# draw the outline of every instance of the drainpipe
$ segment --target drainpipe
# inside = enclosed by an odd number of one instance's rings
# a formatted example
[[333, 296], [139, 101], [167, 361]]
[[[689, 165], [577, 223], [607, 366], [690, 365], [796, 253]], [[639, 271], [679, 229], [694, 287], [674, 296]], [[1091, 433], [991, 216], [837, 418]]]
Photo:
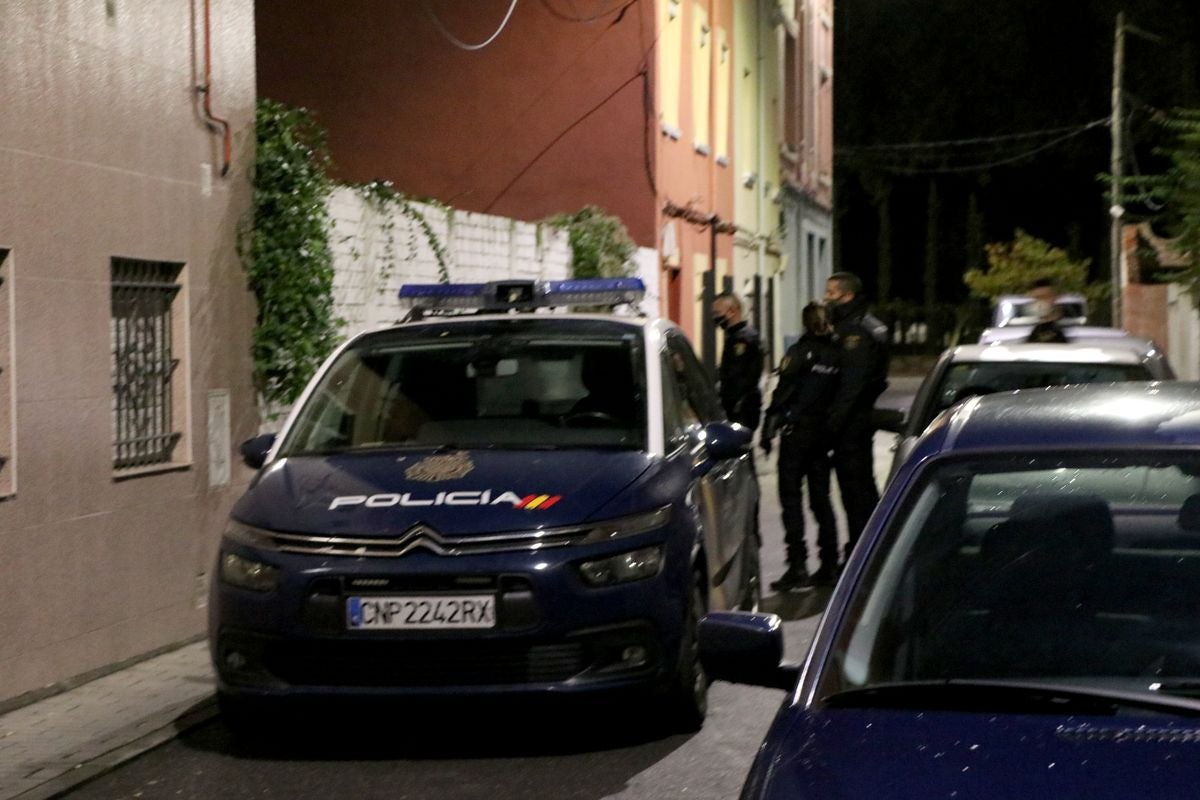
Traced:
[[223, 162], [220, 174], [223, 178], [229, 173], [232, 157], [232, 150], [231, 129], [228, 121], [213, 114], [211, 108], [212, 83], [211, 70], [211, 37], [210, 0], [203, 1], [204, 51], [204, 70], [203, 83], [195, 89], [202, 97], [202, 108], [206, 123], [213, 132], [221, 131], [223, 143]]

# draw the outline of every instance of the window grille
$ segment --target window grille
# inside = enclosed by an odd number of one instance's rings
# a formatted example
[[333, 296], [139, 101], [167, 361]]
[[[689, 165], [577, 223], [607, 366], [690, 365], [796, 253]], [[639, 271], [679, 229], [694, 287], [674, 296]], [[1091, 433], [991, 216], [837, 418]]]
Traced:
[[181, 286], [177, 281], [183, 267], [177, 264], [113, 258], [111, 280], [114, 417], [114, 469], [126, 469], [170, 463], [174, 449], [182, 434], [173, 428], [173, 374], [180, 361], [173, 354], [172, 308]]

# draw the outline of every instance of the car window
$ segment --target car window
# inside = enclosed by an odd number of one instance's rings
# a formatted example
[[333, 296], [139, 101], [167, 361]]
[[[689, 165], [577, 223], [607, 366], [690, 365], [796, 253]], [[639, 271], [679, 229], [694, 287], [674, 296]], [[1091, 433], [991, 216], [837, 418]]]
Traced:
[[699, 422], [706, 423], [724, 420], [725, 415], [715, 388], [689, 343], [681, 335], [671, 334], [667, 338], [669, 348], [675, 368], [675, 374], [680, 378], [680, 385], [684, 392], [684, 398]]
[[661, 354], [661, 364], [663, 391], [663, 404], [662, 409], [664, 433], [667, 442], [673, 447], [681, 444], [686, 437], [686, 431], [689, 426], [698, 423], [699, 417], [685, 399], [686, 393], [682, 377], [683, 367], [678, 357], [665, 348]]
[[281, 449], [281, 455], [336, 452], [381, 447], [492, 447], [569, 446], [644, 447], [645, 438], [645, 372], [640, 337], [632, 332], [624, 337], [482, 336], [412, 337], [407, 341], [369, 340], [344, 352], [313, 391]]
[[1063, 457], [1011, 457], [952, 462], [929, 470], [907, 507], [898, 514], [879, 545], [838, 632], [834, 658], [822, 680], [825, 694], [881, 683], [949, 679], [1078, 678], [1144, 681], [1144, 676], [1200, 677], [1200, 457], [1175, 452], [1131, 455], [1098, 454]]
[[1146, 366], [1140, 364], [1058, 363], [1023, 361], [959, 362], [950, 365], [934, 393], [934, 402], [922, 423], [922, 428], [938, 414], [966, 397], [991, 393], [1069, 384], [1102, 383], [1152, 380], [1152, 376]]

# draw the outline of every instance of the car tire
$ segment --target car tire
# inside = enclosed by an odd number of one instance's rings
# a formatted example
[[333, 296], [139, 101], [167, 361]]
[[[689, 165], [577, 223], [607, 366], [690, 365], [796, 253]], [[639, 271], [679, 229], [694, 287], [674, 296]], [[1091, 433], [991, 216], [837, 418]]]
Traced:
[[685, 626], [677, 668], [667, 693], [665, 703], [668, 723], [673, 730], [686, 733], [698, 732], [703, 725], [707, 710], [707, 696], [709, 680], [699, 659], [698, 624], [705, 611], [705, 602], [700, 575], [695, 575], [693, 582], [685, 620]]
[[750, 612], [758, 612], [760, 608], [762, 599], [762, 589], [760, 551], [761, 547], [757, 523], [750, 533], [744, 545], [745, 551], [743, 560], [742, 597], [738, 605], [738, 610]]

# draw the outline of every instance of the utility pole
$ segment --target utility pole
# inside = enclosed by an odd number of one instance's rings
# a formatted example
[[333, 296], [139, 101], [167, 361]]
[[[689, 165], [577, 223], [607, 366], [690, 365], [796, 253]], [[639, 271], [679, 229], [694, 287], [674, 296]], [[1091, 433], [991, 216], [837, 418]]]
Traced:
[[1125, 33], [1128, 32], [1154, 43], [1163, 43], [1162, 37], [1125, 23], [1124, 13], [1117, 13], [1114, 41], [1113, 70], [1110, 127], [1111, 150], [1110, 159], [1111, 190], [1110, 221], [1111, 276], [1112, 290], [1112, 325], [1117, 328], [1122, 326], [1121, 262], [1122, 238], [1121, 234], [1122, 220], [1125, 210], [1122, 204], [1122, 193], [1123, 165], [1122, 161], [1124, 120], [1122, 83], [1125, 57]]
[[1121, 269], [1121, 227], [1124, 210], [1121, 204], [1123, 107], [1122, 100], [1122, 76], [1124, 65], [1124, 13], [1120, 11], [1117, 15], [1114, 42], [1110, 127], [1111, 150], [1110, 157], [1111, 193], [1110, 218], [1110, 251], [1111, 304], [1112, 326], [1118, 328], [1122, 326]]

